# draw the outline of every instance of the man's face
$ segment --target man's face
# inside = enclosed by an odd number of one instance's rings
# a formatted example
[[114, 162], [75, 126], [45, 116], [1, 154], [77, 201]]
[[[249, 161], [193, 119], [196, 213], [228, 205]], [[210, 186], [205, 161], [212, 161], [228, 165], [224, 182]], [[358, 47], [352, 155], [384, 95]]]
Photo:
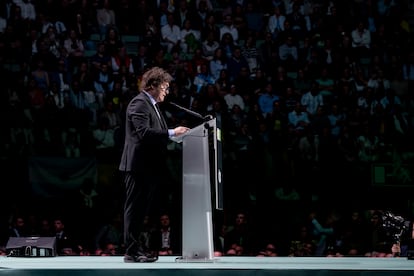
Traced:
[[54, 226], [56, 231], [60, 231], [64, 229], [64, 226], [62, 222], [63, 221], [57, 220], [54, 221]]
[[231, 16], [226, 16], [223, 21], [224, 24], [228, 26], [231, 26], [233, 22]]
[[153, 96], [156, 101], [159, 102], [163, 102], [165, 98], [169, 93], [169, 83], [165, 82], [154, 88], [153, 92]]
[[241, 224], [245, 223], [245, 215], [243, 214], [238, 214], [236, 217], [236, 223], [237, 225], [241, 225]]
[[20, 228], [24, 227], [25, 223], [24, 224], [24, 219], [22, 218], [17, 218], [16, 221], [16, 227], [19, 228]]
[[168, 216], [164, 215], [162, 217], [161, 215], [160, 222], [162, 226], [169, 226], [170, 221]]

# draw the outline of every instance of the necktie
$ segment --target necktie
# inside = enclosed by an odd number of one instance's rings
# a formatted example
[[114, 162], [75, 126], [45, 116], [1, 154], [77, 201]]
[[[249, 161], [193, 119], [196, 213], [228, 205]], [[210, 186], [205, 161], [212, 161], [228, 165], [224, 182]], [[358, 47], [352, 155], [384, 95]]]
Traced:
[[160, 109], [158, 103], [155, 104], [156, 111], [161, 123], [161, 125], [163, 129], [167, 129], [167, 125], [163, 117]]
[[158, 118], [161, 120], [161, 112], [159, 107], [157, 103], [155, 103], [154, 106], [155, 107]]

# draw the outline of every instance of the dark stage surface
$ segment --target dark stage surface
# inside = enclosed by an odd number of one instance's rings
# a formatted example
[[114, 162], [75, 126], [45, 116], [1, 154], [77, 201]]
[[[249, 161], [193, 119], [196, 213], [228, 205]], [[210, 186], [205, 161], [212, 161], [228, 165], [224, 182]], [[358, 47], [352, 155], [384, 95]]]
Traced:
[[70, 275], [96, 275], [105, 276], [109, 275], [136, 276], [155, 276], [196, 275], [200, 276], [209, 275], [225, 276], [230, 275], [241, 276], [250, 275], [259, 276], [263, 275], [294, 276], [310, 275], [315, 276], [340, 275], [414, 275], [414, 260], [408, 260], [404, 258], [392, 258], [344, 257], [340, 258], [298, 257], [220, 257], [210, 262], [176, 262], [175, 257], [163, 256], [155, 263], [124, 263], [121, 256], [108, 257], [104, 256], [60, 256], [56, 257], [28, 257], [0, 257], [0, 276], [7, 275], [11, 276], [20, 275], [40, 275], [44, 276], [57, 275], [61, 276]]

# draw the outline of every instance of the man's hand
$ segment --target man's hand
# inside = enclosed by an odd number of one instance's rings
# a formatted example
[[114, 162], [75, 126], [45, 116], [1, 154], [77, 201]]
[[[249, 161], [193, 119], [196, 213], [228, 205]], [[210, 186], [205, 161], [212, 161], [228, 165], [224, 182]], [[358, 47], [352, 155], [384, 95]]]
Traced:
[[175, 137], [176, 136], [178, 136], [183, 134], [189, 131], [190, 129], [191, 128], [181, 126], [174, 128]]
[[396, 243], [392, 245], [391, 251], [393, 256], [396, 257], [400, 256], [401, 250], [400, 243]]

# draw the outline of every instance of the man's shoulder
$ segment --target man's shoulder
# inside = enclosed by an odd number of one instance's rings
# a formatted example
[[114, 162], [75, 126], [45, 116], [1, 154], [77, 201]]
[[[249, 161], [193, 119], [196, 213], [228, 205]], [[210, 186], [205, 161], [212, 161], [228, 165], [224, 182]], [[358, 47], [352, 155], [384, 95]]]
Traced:
[[143, 100], [147, 97], [146, 96], [144, 92], [139, 92], [138, 94], [133, 97], [130, 101], [131, 102], [136, 101]]

